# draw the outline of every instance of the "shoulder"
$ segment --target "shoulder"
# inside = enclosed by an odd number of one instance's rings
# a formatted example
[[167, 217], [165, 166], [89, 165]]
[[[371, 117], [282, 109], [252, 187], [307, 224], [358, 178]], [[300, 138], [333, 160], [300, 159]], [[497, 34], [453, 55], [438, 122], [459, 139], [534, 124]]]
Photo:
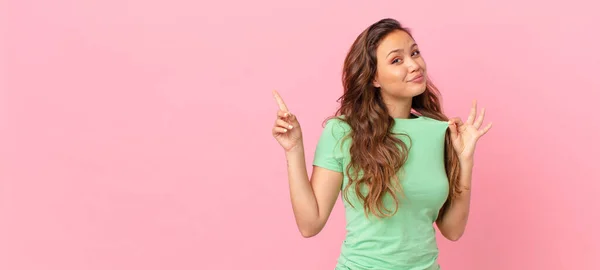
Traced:
[[440, 127], [441, 128], [447, 128], [448, 126], [448, 121], [435, 119], [425, 116], [420, 116], [422, 123], [427, 125]]
[[449, 125], [447, 121], [441, 120], [436, 119], [429, 116], [421, 115], [415, 119], [401, 120], [397, 120], [396, 124], [393, 128], [394, 132], [404, 133], [410, 136], [423, 137], [434, 136], [443, 136], [446, 132]]
[[418, 121], [419, 123], [413, 126], [413, 127], [410, 131], [416, 136], [418, 136], [423, 139], [429, 138], [435, 140], [435, 141], [439, 140], [443, 140], [449, 130], [449, 126], [448, 121], [443, 120], [439, 120], [431, 117], [421, 116], [422, 117], [421, 121]]
[[325, 122], [324, 128], [323, 132], [329, 132], [335, 137], [341, 137], [345, 136], [351, 132], [351, 128], [349, 124], [344, 120], [344, 116], [339, 116], [337, 117], [333, 117], [329, 119]]
[[342, 117], [331, 117], [325, 121], [320, 137], [317, 144], [313, 164], [322, 167], [330, 169], [341, 173], [343, 169], [341, 165], [346, 154], [348, 145], [346, 139], [348, 139], [351, 128], [343, 119]]
[[332, 117], [326, 120], [323, 128], [320, 135], [319, 142], [319, 147], [321, 148], [326, 147], [324, 148], [334, 147], [338, 145], [345, 145], [348, 141], [346, 140], [351, 140], [350, 136], [351, 128], [349, 124], [345, 121], [343, 117]]
[[440, 120], [429, 117], [423, 115], [418, 117], [420, 117], [420, 118], [426, 122], [433, 123], [446, 123], [447, 125], [448, 121]]

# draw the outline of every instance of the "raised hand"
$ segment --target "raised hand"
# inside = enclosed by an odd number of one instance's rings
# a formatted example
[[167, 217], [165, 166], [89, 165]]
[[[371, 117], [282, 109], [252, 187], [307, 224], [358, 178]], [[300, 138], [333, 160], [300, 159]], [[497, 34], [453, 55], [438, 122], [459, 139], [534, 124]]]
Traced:
[[273, 95], [279, 107], [276, 120], [272, 130], [272, 134], [277, 141], [284, 149], [287, 152], [297, 149], [302, 147], [302, 134], [301, 130], [300, 125], [297, 119], [288, 109], [283, 100], [277, 91], [273, 91]]
[[454, 149], [458, 155], [461, 162], [472, 162], [477, 141], [491, 129], [493, 123], [490, 123], [481, 129], [485, 113], [485, 108], [481, 110], [481, 112], [477, 117], [477, 102], [473, 101], [470, 113], [465, 123], [462, 122], [460, 118], [452, 118], [449, 122], [449, 126], [451, 133], [451, 138]]

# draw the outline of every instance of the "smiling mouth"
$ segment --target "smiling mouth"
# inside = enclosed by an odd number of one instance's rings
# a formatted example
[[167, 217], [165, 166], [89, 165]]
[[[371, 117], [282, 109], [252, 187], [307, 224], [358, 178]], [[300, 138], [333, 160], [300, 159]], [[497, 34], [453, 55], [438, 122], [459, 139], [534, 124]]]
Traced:
[[423, 75], [420, 75], [416, 76], [416, 77], [409, 80], [409, 82], [418, 82], [422, 81], [423, 77]]

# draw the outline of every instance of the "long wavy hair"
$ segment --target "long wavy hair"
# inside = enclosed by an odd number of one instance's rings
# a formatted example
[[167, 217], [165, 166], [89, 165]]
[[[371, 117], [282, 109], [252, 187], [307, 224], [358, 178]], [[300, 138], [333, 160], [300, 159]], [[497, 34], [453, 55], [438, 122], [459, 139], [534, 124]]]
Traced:
[[[398, 211], [399, 205], [398, 195], [403, 191], [398, 176], [398, 172], [406, 162], [409, 150], [407, 145], [392, 132], [394, 121], [383, 101], [381, 93], [373, 84], [377, 66], [376, 49], [383, 38], [388, 34], [397, 30], [404, 31], [412, 37], [411, 32], [396, 20], [388, 18], [378, 21], [366, 29], [358, 36], [348, 52], [344, 63], [342, 80], [345, 93], [338, 100], [341, 104], [334, 117], [346, 122], [352, 129], [348, 136], [352, 139], [350, 149], [351, 161], [345, 170], [350, 180], [343, 190], [343, 197], [348, 201], [348, 194], [350, 187], [354, 187], [357, 197], [363, 202], [365, 214], [371, 213], [378, 217], [387, 217], [393, 215]], [[449, 120], [442, 110], [439, 91], [427, 77], [426, 91], [412, 99], [412, 110], [422, 116], [444, 121]], [[452, 147], [448, 128], [445, 140], [445, 166], [450, 188], [448, 197], [437, 218], [442, 219], [453, 198], [458, 192], [459, 165], [458, 157]], [[384, 206], [383, 200], [386, 194], [390, 194], [395, 203], [395, 209], [389, 209]], [[360, 191], [364, 187], [369, 188], [366, 194]]]

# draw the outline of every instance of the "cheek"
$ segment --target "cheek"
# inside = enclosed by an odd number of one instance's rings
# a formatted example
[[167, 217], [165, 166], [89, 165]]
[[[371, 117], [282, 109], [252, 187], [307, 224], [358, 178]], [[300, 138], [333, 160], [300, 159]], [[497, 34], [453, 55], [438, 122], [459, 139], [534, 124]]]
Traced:
[[423, 58], [419, 58], [419, 61], [418, 62], [421, 68], [425, 71], [427, 66], [426, 65], [426, 64]]
[[393, 74], [394, 78], [401, 80], [404, 80], [406, 75], [406, 70], [403, 68], [400, 67], [393, 69], [391, 73]]
[[382, 82], [389, 85], [402, 84], [404, 81], [406, 74], [406, 72], [400, 68], [389, 68], [382, 74]]

